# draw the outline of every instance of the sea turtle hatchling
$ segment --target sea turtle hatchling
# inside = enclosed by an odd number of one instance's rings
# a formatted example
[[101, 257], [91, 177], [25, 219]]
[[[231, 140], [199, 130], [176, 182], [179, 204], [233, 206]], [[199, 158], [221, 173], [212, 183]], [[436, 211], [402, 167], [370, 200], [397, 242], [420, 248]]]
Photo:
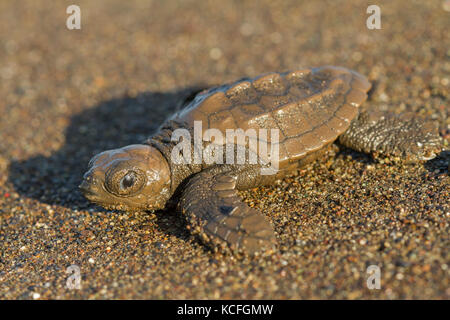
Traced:
[[[80, 188], [89, 200], [108, 209], [136, 211], [163, 209], [170, 198], [177, 200], [180, 211], [186, 214], [190, 230], [197, 234], [214, 248], [224, 246], [250, 253], [273, 247], [275, 240], [274, 232], [270, 224], [261, 213], [242, 202], [236, 191], [269, 184], [293, 172], [324, 153], [336, 139], [343, 145], [359, 151], [378, 155], [399, 157], [412, 161], [432, 159], [440, 150], [440, 138], [434, 125], [410, 114], [397, 116], [392, 114], [359, 110], [361, 103], [366, 100], [371, 85], [366, 78], [356, 72], [342, 67], [325, 66], [290, 72], [266, 74], [252, 79], [244, 79], [200, 92], [162, 125], [158, 131], [143, 143], [103, 152], [92, 158]], [[172, 159], [172, 152], [178, 142], [172, 140], [172, 133], [177, 129], [186, 129], [194, 135], [194, 121], [202, 121], [202, 132], [213, 127], [225, 135], [226, 129], [279, 129], [278, 144], [278, 171], [273, 175], [262, 174], [261, 168], [268, 163], [263, 161], [250, 162], [248, 156], [239, 164], [205, 163], [176, 163]], [[245, 144], [246, 156], [255, 151]], [[202, 141], [204, 147], [212, 141]], [[277, 142], [266, 138], [268, 144]]]

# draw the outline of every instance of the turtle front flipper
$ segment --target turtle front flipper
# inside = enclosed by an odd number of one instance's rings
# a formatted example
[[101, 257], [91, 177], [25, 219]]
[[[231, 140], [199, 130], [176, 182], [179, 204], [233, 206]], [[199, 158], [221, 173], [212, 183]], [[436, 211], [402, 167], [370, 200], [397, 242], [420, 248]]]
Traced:
[[180, 209], [188, 218], [191, 230], [200, 236], [203, 241], [215, 243], [215, 247], [229, 247], [233, 251], [240, 251], [249, 254], [266, 251], [273, 248], [275, 243], [275, 237], [273, 229], [261, 213], [243, 203], [237, 194], [236, 184], [238, 179], [238, 174], [229, 172], [221, 173], [214, 173], [210, 169], [197, 174], [187, 182], [179, 203]]
[[442, 143], [436, 126], [431, 122], [409, 113], [397, 115], [387, 112], [370, 112], [366, 111], [361, 113], [358, 118], [354, 119], [349, 128], [344, 134], [339, 137], [339, 142], [346, 146], [361, 152], [370, 153], [376, 156], [383, 156], [398, 157], [403, 160], [410, 162], [429, 160], [433, 158], [441, 151]]

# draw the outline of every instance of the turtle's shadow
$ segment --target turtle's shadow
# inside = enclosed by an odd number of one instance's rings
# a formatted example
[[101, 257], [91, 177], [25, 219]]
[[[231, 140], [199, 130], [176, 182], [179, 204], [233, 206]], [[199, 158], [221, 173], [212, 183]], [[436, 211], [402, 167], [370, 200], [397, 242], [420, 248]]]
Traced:
[[[82, 210], [93, 206], [83, 196], [78, 188], [89, 161], [92, 156], [102, 151], [144, 141], [152, 132], [156, 130], [167, 117], [174, 112], [181, 102], [189, 98], [193, 92], [198, 92], [199, 87], [188, 87], [176, 91], [164, 93], [158, 92], [142, 93], [135, 97], [124, 96], [102, 102], [82, 112], [71, 117], [70, 123], [65, 132], [65, 142], [63, 146], [48, 157], [40, 155], [21, 161], [14, 161], [10, 164], [8, 181], [12, 183], [16, 191], [22, 196], [35, 199], [42, 203], [61, 206], [74, 210]], [[173, 214], [168, 216], [174, 219], [182, 219]], [[159, 222], [161, 229], [166, 229]]]
[[432, 172], [436, 174], [436, 175], [440, 175], [449, 174], [450, 158], [450, 150], [444, 150], [439, 153], [437, 157], [428, 161], [424, 164], [426, 169], [430, 172]]

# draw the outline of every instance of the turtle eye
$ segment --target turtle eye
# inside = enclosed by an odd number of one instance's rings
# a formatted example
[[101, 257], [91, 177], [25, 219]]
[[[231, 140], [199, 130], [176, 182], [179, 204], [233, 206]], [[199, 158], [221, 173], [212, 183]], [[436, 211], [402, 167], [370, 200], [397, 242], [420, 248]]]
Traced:
[[133, 186], [136, 180], [136, 174], [133, 172], [128, 172], [122, 179], [120, 185], [121, 189], [127, 189]]
[[132, 169], [134, 170], [121, 170], [110, 172], [107, 176], [105, 185], [108, 190], [114, 194], [120, 196], [130, 196], [135, 194], [142, 189], [145, 184], [146, 179], [144, 174], [139, 170]]

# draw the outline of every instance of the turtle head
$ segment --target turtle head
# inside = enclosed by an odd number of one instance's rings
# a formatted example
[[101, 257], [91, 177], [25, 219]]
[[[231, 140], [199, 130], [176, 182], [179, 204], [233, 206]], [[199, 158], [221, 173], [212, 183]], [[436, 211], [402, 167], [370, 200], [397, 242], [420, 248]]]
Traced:
[[88, 169], [80, 186], [81, 191], [87, 199], [108, 209], [133, 211], [162, 209], [169, 198], [171, 194], [170, 189], [170, 168], [164, 156], [156, 149], [148, 145], [130, 145], [125, 147], [117, 149], [105, 151], [95, 156], [90, 160]]

